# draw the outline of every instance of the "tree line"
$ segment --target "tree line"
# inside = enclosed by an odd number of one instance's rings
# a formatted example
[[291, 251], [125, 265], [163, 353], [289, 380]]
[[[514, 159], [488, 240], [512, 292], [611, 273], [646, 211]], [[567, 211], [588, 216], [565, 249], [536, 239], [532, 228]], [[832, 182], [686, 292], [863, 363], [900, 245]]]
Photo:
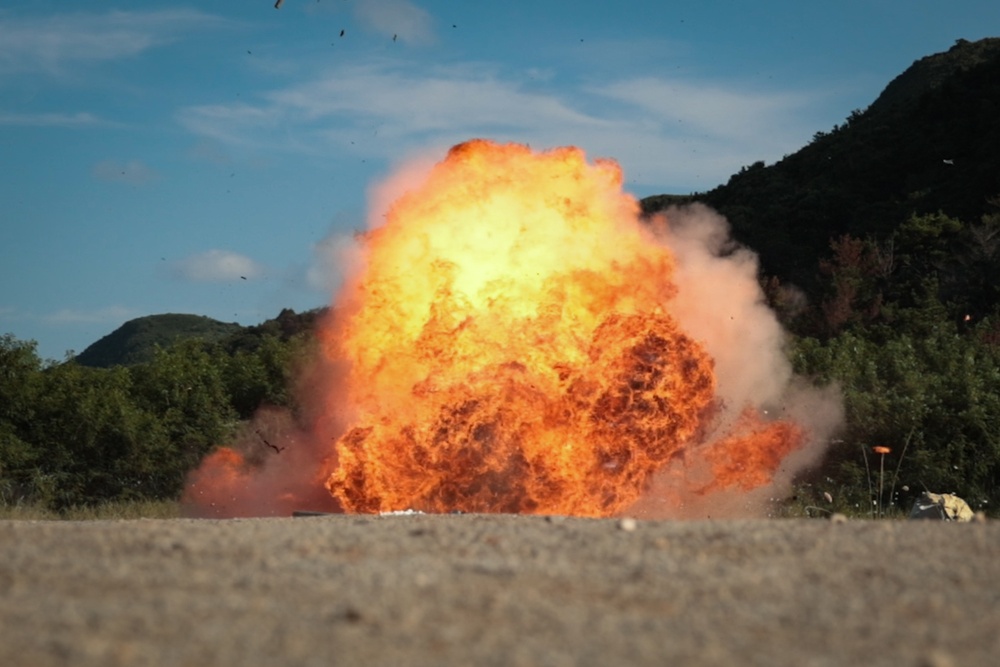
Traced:
[[34, 341], [22, 341], [8, 334], [0, 337], [0, 503], [29, 503], [57, 510], [109, 501], [177, 499], [187, 475], [213, 447], [228, 441], [242, 420], [249, 419], [260, 404], [294, 407], [289, 388], [291, 370], [310, 344], [306, 333], [284, 339], [277, 335], [265, 335], [227, 346], [191, 338], [156, 350], [151, 361], [134, 365], [99, 368], [84, 366], [71, 359], [57, 363], [40, 359]]

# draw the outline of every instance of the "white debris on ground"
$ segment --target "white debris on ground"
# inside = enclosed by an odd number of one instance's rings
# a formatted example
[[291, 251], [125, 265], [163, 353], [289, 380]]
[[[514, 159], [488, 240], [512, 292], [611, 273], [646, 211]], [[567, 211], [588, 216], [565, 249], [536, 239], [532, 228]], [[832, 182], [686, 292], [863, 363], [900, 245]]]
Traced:
[[636, 530], [637, 526], [637, 521], [633, 518], [628, 517], [620, 519], [618, 526], [622, 531], [630, 532]]
[[379, 512], [380, 516], [410, 515], [426, 514], [422, 511], [411, 509], [407, 509], [405, 510], [400, 510]]
[[915, 502], [909, 516], [910, 519], [931, 519], [948, 521], [967, 522], [973, 520], [974, 514], [966, 501], [952, 494], [937, 494], [925, 491]]

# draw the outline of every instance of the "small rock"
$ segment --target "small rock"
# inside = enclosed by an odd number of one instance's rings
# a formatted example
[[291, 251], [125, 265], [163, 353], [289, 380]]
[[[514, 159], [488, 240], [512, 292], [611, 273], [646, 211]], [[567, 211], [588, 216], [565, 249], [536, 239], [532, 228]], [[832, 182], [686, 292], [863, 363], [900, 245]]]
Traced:
[[628, 532], [634, 531], [637, 527], [637, 523], [635, 519], [630, 517], [625, 517], [620, 520], [618, 526], [622, 530]]
[[931, 653], [923, 658], [920, 663], [920, 667], [955, 667], [955, 662], [948, 654], [938, 651], [932, 651]]
[[834, 513], [830, 515], [830, 519], [831, 523], [839, 524], [841, 523], [845, 523], [849, 520], [844, 514], [838, 513]]

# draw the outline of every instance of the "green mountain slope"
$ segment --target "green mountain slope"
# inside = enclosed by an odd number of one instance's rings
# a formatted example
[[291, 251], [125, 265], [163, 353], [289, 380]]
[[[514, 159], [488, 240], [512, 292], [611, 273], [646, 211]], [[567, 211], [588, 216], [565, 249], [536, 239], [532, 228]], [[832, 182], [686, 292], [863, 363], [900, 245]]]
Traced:
[[100, 367], [109, 367], [117, 365], [130, 365], [150, 361], [157, 346], [165, 348], [180, 340], [194, 338], [210, 341], [217, 341], [242, 331], [244, 327], [235, 323], [224, 323], [205, 316], [186, 314], [160, 314], [133, 319], [89, 346], [74, 359], [83, 366]]
[[301, 333], [312, 331], [318, 319], [327, 312], [327, 308], [318, 308], [298, 313], [291, 309], [282, 309], [278, 316], [255, 325], [245, 327], [235, 323], [225, 323], [205, 316], [185, 314], [162, 314], [143, 317], [128, 321], [111, 333], [89, 346], [75, 358], [76, 362], [85, 366], [106, 368], [118, 365], [132, 365], [152, 360], [156, 347], [165, 347], [184, 340], [195, 339], [217, 344], [228, 354], [256, 351], [267, 337], [272, 337], [285, 342]]
[[720, 187], [691, 197], [655, 196], [642, 201], [647, 213], [677, 202], [699, 200], [713, 206], [730, 220], [736, 238], [759, 253], [764, 271], [813, 292], [818, 288], [818, 259], [829, 255], [830, 241], [842, 235], [886, 241], [911, 216], [942, 212], [965, 223], [976, 223], [993, 209], [989, 201], [1000, 193], [1000, 38], [970, 42], [959, 40], [951, 50], [921, 59], [893, 81], [867, 110], [853, 112], [844, 124], [827, 133], [819, 132], [808, 146], [770, 166], [760, 162], [745, 168]]

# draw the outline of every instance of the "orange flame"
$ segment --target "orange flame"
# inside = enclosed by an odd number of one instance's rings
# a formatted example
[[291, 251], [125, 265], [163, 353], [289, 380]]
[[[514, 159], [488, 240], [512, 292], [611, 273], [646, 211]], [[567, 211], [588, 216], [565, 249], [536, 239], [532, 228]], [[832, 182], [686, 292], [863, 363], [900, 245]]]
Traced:
[[[402, 510], [548, 513], [601, 516], [622, 512], [640, 496], [653, 474], [705, 435], [717, 406], [712, 359], [672, 316], [674, 256], [640, 220], [638, 202], [623, 191], [619, 165], [603, 159], [589, 165], [582, 150], [567, 147], [537, 154], [525, 146], [476, 140], [455, 146], [419, 187], [406, 192], [388, 211], [384, 224], [360, 238], [367, 253], [367, 266], [340, 299], [357, 306], [347, 319], [321, 334], [327, 359], [350, 362], [345, 391], [330, 399], [332, 412], [349, 405], [353, 424], [336, 443], [337, 464], [326, 486], [347, 512]], [[784, 455], [801, 443], [801, 431], [787, 423], [764, 424], [747, 416], [730, 438], [712, 447], [714, 486], [756, 487], [767, 483]]]
[[785, 457], [802, 441], [804, 434], [799, 426], [791, 422], [781, 421], [766, 423], [754, 412], [747, 410], [742, 414], [734, 435], [710, 446], [705, 456], [712, 467], [713, 481], [701, 491], [707, 492], [729, 487], [737, 487], [743, 490], [749, 490], [768, 484], [771, 480], [771, 472], [778, 468]]

